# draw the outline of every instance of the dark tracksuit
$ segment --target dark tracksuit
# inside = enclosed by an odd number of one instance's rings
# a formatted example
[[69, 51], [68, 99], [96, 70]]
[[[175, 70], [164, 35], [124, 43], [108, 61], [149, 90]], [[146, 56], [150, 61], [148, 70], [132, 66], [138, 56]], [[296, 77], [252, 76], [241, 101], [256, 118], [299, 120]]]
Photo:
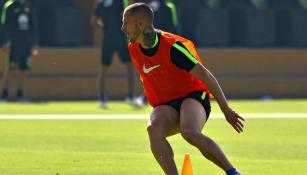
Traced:
[[37, 29], [36, 12], [32, 4], [27, 1], [23, 4], [16, 0], [10, 0], [5, 3], [2, 12], [1, 19], [1, 23], [4, 29], [4, 33], [6, 38], [10, 43], [9, 63], [10, 69], [14, 68], [18, 65], [20, 70], [25, 70], [30, 68], [31, 64], [31, 51], [33, 46], [37, 44]]
[[164, 1], [166, 0], [152, 0], [149, 4], [153, 9], [155, 13], [154, 20], [154, 26], [158, 27], [159, 29], [167, 31], [171, 33], [178, 34], [178, 26], [177, 21], [178, 19], [177, 14], [174, 14], [172, 9], [176, 8], [173, 3], [169, 2], [171, 5], [172, 3], [172, 8]]
[[131, 61], [128, 53], [127, 44], [127, 39], [125, 35], [121, 30], [122, 20], [122, 13], [125, 7], [128, 3], [128, 0], [101, 0], [97, 5], [95, 10], [94, 15], [102, 19], [104, 24], [103, 31], [102, 51], [101, 60], [101, 64], [105, 66], [111, 65], [112, 61], [112, 56], [114, 52], [118, 52], [120, 58], [123, 63], [130, 63]]

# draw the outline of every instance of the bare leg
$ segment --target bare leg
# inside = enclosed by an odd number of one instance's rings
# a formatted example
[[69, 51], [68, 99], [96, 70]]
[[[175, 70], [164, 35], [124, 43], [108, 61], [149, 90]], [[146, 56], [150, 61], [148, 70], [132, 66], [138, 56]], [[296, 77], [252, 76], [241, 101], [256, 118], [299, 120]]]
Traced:
[[128, 90], [128, 94], [132, 96], [130, 97], [133, 98], [133, 95], [135, 91], [135, 83], [134, 70], [133, 65], [131, 63], [127, 63], [126, 65], [127, 71], [127, 76]]
[[167, 136], [172, 135], [178, 132], [179, 116], [178, 112], [169, 106], [161, 105], [162, 106], [155, 107], [150, 119], [150, 123], [147, 129], [148, 131], [150, 142], [151, 150], [155, 158], [165, 173], [167, 175], [179, 175], [175, 164], [173, 151], [170, 145], [166, 139]]
[[101, 66], [100, 69], [98, 77], [98, 97], [100, 98], [105, 95], [106, 83], [107, 74], [109, 69], [109, 66]]
[[199, 102], [193, 99], [187, 98], [182, 104], [181, 109], [181, 113], [180, 130], [182, 135], [189, 143], [198, 148], [205, 157], [214, 163], [225, 171], [229, 170], [233, 167], [223, 152], [217, 144], [213, 140], [206, 136], [201, 133], [201, 131], [206, 121], [206, 115], [205, 111], [202, 106]]
[[18, 70], [17, 73], [17, 89], [23, 91], [24, 91], [24, 82], [26, 78], [26, 70]]
[[9, 88], [8, 90], [10, 83], [10, 81], [12, 74], [13, 71], [8, 69], [9, 68], [5, 69], [3, 76], [3, 85], [2, 89], [3, 87], [3, 91], [2, 93], [4, 94], [1, 94], [4, 99], [8, 98], [8, 94], [9, 90], [8, 92]]
[[3, 76], [3, 89], [8, 89], [10, 82], [10, 81], [12, 74], [13, 71], [9, 70], [5, 70]]

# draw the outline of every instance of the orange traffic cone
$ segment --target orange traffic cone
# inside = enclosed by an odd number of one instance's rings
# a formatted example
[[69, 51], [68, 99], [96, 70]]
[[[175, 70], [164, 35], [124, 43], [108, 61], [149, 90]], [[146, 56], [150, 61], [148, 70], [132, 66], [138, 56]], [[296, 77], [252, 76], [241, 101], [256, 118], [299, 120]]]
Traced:
[[191, 160], [190, 158], [190, 154], [186, 153], [184, 159], [184, 160], [182, 168], [181, 175], [193, 175], [192, 166]]

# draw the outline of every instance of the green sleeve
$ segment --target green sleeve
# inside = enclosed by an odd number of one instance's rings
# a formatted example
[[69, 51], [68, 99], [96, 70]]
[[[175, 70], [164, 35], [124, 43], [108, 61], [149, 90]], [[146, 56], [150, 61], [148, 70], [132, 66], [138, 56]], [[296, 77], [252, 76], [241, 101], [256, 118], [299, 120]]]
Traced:
[[169, 1], [166, 3], [169, 8], [171, 9], [172, 17], [173, 24], [176, 26], [178, 26], [178, 18], [177, 11], [176, 7], [174, 3], [170, 1]]
[[0, 19], [1, 25], [5, 24], [7, 19], [6, 20], [7, 16], [7, 10], [10, 5], [15, 1], [12, 0], [7, 1], [4, 5], [3, 8], [3, 10], [1, 16], [1, 21]]

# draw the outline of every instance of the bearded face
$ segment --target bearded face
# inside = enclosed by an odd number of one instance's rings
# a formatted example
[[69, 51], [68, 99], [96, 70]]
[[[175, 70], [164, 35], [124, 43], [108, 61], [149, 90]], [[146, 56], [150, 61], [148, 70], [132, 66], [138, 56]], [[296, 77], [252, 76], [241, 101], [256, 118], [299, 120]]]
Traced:
[[128, 13], [124, 13], [122, 21], [123, 22], [122, 26], [122, 30], [126, 35], [129, 41], [133, 43], [138, 41], [139, 38], [142, 32], [142, 31], [138, 25], [137, 24], [137, 20], [132, 16]]
[[142, 32], [141, 30], [136, 27], [138, 26], [135, 26], [135, 30], [133, 31], [129, 34], [127, 34], [127, 36], [130, 42], [134, 43], [135, 41], [136, 43], [138, 38]]

